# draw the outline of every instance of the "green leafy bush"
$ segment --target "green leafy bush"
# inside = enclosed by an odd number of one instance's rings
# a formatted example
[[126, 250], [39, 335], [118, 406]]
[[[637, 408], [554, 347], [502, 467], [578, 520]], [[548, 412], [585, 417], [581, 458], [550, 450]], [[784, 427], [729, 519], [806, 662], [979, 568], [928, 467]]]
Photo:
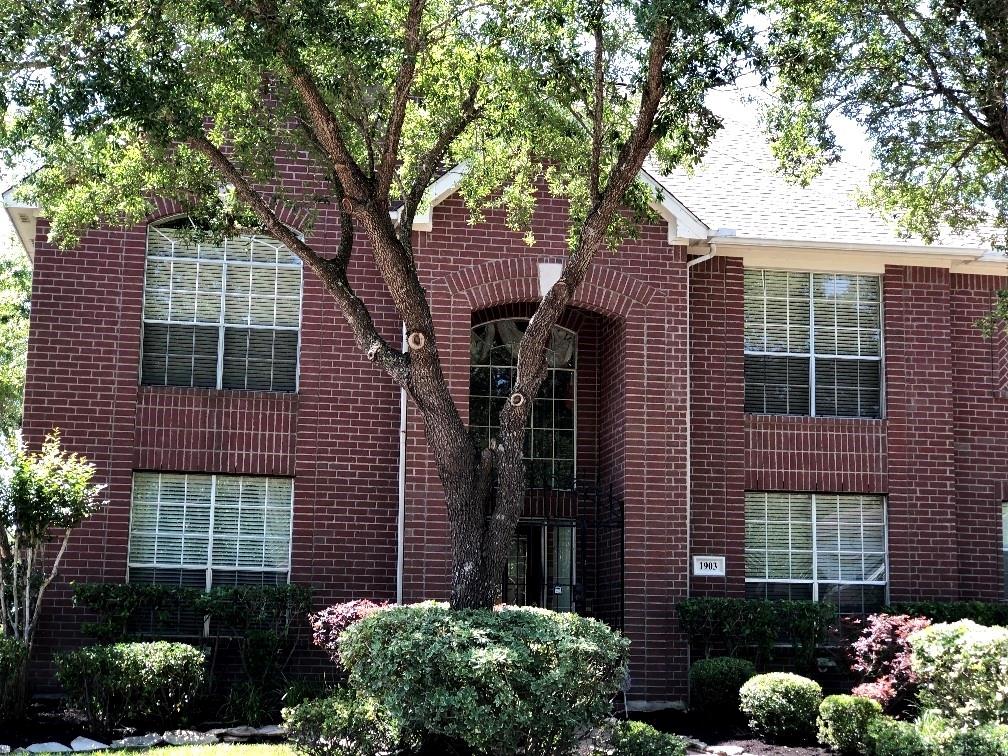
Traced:
[[729, 657], [714, 657], [696, 661], [691, 667], [689, 673], [690, 699], [690, 708], [705, 714], [715, 714], [720, 717], [737, 717], [739, 713], [739, 691], [744, 683], [757, 674], [753, 664], [746, 660]]
[[819, 684], [807, 678], [788, 673], [770, 673], [753, 677], [743, 685], [740, 691], [740, 708], [748, 718], [750, 728], [759, 736], [772, 740], [806, 742], [814, 738], [819, 707], [822, 700], [822, 692]]
[[887, 717], [879, 717], [869, 725], [869, 739], [874, 749], [874, 756], [1003, 756], [1008, 753], [1008, 726], [991, 724], [975, 727], [959, 727], [933, 710], [923, 713], [915, 723], [900, 722]]
[[14, 717], [19, 712], [22, 687], [23, 666], [27, 657], [27, 649], [21, 642], [9, 637], [0, 635], [0, 723]]
[[1008, 603], [998, 602], [964, 601], [952, 602], [930, 601], [896, 603], [886, 609], [886, 614], [901, 614], [928, 618], [933, 624], [957, 622], [963, 620], [970, 620], [979, 624], [989, 626], [1008, 626]]
[[620, 722], [613, 734], [612, 743], [613, 747], [612, 756], [685, 756], [686, 752], [685, 742], [679, 736], [664, 733], [645, 723], [634, 721]]
[[81, 708], [90, 722], [108, 731], [122, 724], [172, 726], [181, 725], [205, 685], [206, 672], [204, 653], [188, 644], [157, 642], [91, 646], [57, 656], [57, 677], [73, 703]]
[[828, 604], [810, 601], [781, 601], [712, 597], [697, 597], [682, 600], [676, 606], [677, 615], [694, 648], [704, 657], [710, 657], [717, 649], [732, 657], [746, 656], [760, 666], [775, 656], [775, 647], [782, 643], [792, 648], [796, 668], [807, 669], [813, 667], [817, 649], [826, 639], [828, 631], [837, 624], [836, 608]]
[[884, 716], [875, 719], [868, 725], [867, 738], [873, 750], [874, 756], [929, 756], [929, 749], [920, 732], [914, 724]]
[[216, 640], [215, 653], [235, 652], [246, 680], [236, 683], [229, 679], [219, 714], [224, 720], [256, 725], [274, 719], [279, 710], [286, 681], [285, 670], [296, 648], [306, 644], [309, 632], [307, 616], [311, 606], [311, 588], [299, 585], [219, 587], [209, 591], [173, 586], [142, 584], [85, 584], [73, 584], [75, 605], [86, 608], [97, 614], [97, 621], [82, 624], [83, 633], [107, 642], [164, 638], [168, 633], [178, 638], [179, 628], [188, 628], [194, 638], [202, 638], [205, 626], [209, 626], [209, 637]]
[[611, 696], [624, 684], [629, 642], [600, 622], [573, 614], [504, 606], [497, 611], [450, 610], [443, 604], [426, 603], [403, 607], [393, 607], [371, 615], [347, 628], [341, 639], [341, 655], [348, 670], [350, 687], [374, 698], [410, 732], [424, 732], [463, 743], [469, 752], [478, 754], [555, 753], [569, 749], [581, 731], [602, 721], [609, 712]]
[[866, 698], [848, 695], [833, 695], [825, 698], [819, 706], [818, 737], [820, 743], [837, 751], [846, 756], [868, 756], [871, 752], [871, 745], [868, 735], [868, 726], [883, 713], [879, 702]]
[[944, 717], [965, 728], [991, 723], [1008, 724], [1008, 628], [982, 626], [970, 621], [962, 621], [957, 623], [933, 625], [910, 636], [913, 670], [919, 679], [918, 697], [923, 708], [935, 710]]
[[311, 756], [375, 756], [397, 752], [404, 745], [401, 727], [372, 699], [359, 697], [350, 692], [344, 692], [335, 696], [306, 702], [282, 711], [288, 739], [296, 751]]

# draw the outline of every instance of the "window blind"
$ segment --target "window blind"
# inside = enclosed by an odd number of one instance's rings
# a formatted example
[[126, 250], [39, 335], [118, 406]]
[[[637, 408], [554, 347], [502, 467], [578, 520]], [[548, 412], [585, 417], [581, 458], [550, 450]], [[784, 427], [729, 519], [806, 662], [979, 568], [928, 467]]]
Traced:
[[215, 243], [193, 242], [182, 223], [149, 227], [145, 284], [141, 379], [142, 384], [280, 391], [296, 391], [302, 279], [301, 262], [279, 242], [258, 236], [243, 236]]
[[879, 277], [848, 274], [819, 274], [749, 269], [745, 273], [744, 306], [745, 378], [745, 411], [755, 413], [871, 417], [881, 417], [882, 362], [881, 327], [881, 293]]
[[129, 552], [130, 581], [196, 586], [286, 583], [289, 577], [293, 482], [287, 478], [143, 472], [134, 475]]
[[887, 580], [887, 560], [885, 505], [882, 497], [869, 495], [766, 492], [746, 492], [746, 577], [749, 596], [774, 598], [810, 598], [835, 602], [844, 613], [862, 613], [884, 605]]

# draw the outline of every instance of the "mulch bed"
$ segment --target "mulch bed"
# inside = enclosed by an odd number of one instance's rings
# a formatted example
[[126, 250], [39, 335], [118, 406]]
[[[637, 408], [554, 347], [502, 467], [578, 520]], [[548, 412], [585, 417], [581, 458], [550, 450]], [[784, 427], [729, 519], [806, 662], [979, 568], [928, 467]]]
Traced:
[[664, 711], [634, 714], [633, 718], [646, 722], [663, 731], [694, 738], [710, 745], [737, 746], [743, 748], [745, 752], [762, 756], [828, 756], [832, 751], [815, 746], [787, 745], [769, 744], [754, 738], [744, 725], [721, 721], [712, 721], [681, 711], [670, 709]]

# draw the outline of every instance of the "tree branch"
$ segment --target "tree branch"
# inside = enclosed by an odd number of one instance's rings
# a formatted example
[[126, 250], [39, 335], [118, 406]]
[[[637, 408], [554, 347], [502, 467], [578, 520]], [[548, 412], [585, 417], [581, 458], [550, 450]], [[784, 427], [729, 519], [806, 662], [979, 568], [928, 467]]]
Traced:
[[[365, 304], [352, 290], [346, 278], [346, 269], [320, 256], [280, 220], [275, 211], [268, 206], [261, 194], [248, 181], [237, 167], [204, 134], [189, 140], [190, 146], [206, 156], [222, 178], [232, 184], [241, 199], [252, 211], [268, 232], [282, 242], [316, 273], [336, 300], [353, 333], [358, 346], [370, 360], [378, 363], [402, 386], [412, 393], [412, 387], [409, 380], [409, 358], [397, 349], [393, 349], [379, 333]], [[352, 245], [353, 234], [351, 226], [348, 240], [341, 238], [341, 251], [345, 245]], [[342, 255], [344, 261], [349, 261], [349, 250]]]

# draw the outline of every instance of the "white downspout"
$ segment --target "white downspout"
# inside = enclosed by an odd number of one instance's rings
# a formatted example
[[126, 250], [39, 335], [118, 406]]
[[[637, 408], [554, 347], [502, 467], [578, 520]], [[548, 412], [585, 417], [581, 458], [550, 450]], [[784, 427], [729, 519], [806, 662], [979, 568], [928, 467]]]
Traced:
[[[404, 568], [405, 522], [406, 474], [407, 430], [407, 398], [405, 389], [401, 387], [400, 394], [399, 460], [398, 483], [397, 553], [396, 580], [396, 603], [402, 605], [404, 597]], [[403, 343], [402, 347], [403, 353], [407, 351], [407, 336], [405, 323], [403, 323], [402, 334]]]
[[687, 278], [686, 283], [686, 351], [687, 355], [686, 376], [687, 381], [686, 392], [686, 512], [687, 537], [686, 596], [690, 595], [691, 578], [692, 538], [691, 516], [692, 510], [692, 461], [691, 457], [692, 445], [692, 418], [691, 414], [692, 392], [692, 376], [691, 371], [692, 351], [691, 328], [690, 272], [691, 268], [710, 259], [715, 256], [713, 243], [709, 253], [688, 261], [686, 265]]

